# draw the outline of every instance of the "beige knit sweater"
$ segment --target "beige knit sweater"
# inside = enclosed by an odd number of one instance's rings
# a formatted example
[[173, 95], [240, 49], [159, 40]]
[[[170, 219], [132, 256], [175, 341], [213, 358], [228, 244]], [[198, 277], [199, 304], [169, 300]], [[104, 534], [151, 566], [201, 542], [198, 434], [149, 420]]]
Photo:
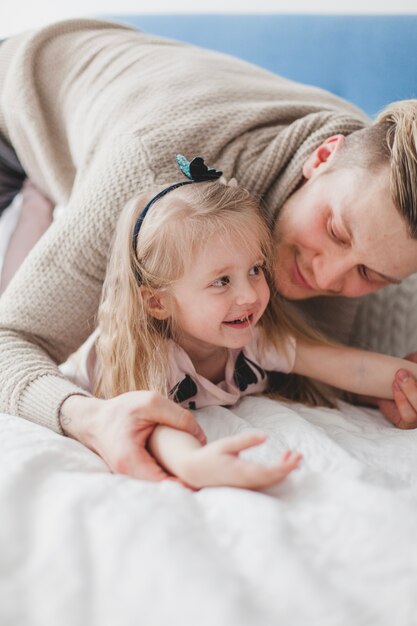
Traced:
[[356, 108], [322, 90], [293, 83], [235, 58], [135, 31], [113, 23], [75, 19], [12, 38], [0, 46], [0, 132], [13, 145], [29, 177], [54, 201], [68, 205], [64, 217], [52, 226], [27, 259], [0, 301], [0, 411], [16, 414], [61, 432], [58, 417], [60, 405], [71, 394], [84, 393], [61, 375], [56, 366], [83, 342], [93, 329], [113, 231], [122, 206], [130, 196], [156, 183], [161, 184], [179, 179], [173, 158], [177, 151], [189, 157], [199, 155], [261, 197], [274, 216], [301, 181], [301, 167], [305, 159], [322, 140], [335, 133], [348, 134], [368, 122]]

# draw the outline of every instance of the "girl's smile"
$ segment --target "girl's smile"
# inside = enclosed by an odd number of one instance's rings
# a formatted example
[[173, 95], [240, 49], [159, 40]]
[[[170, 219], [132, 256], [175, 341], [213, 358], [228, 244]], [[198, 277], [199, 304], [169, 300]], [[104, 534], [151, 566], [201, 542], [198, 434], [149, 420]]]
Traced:
[[245, 315], [238, 319], [228, 321], [224, 321], [223, 324], [225, 324], [235, 329], [247, 328], [248, 327], [253, 323], [253, 313], [248, 313], [250, 314], [245, 314]]

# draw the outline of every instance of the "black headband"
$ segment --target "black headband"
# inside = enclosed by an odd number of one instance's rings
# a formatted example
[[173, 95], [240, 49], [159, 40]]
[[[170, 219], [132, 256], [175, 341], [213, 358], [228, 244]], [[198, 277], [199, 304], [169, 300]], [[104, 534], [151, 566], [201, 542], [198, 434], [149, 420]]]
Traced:
[[150, 200], [141, 212], [135, 224], [132, 242], [134, 254], [136, 255], [137, 240], [140, 228], [150, 207], [159, 199], [171, 191], [181, 186], [200, 182], [204, 182], [218, 179], [222, 174], [222, 172], [206, 166], [202, 157], [195, 157], [190, 163], [183, 155], [177, 154], [176, 159], [178, 165], [183, 173], [189, 180], [176, 183], [162, 190]]

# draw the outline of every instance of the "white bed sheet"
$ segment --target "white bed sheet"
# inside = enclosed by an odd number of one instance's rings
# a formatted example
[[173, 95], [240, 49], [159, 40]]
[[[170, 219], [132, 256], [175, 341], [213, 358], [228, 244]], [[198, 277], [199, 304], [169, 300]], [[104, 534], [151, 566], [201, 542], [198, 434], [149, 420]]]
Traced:
[[303, 466], [284, 483], [264, 493], [227, 488], [205, 489], [195, 493], [173, 482], [154, 484], [110, 474], [101, 459], [78, 443], [14, 416], [0, 415], [0, 626], [273, 626], [416, 626], [417, 614], [417, 431], [400, 431], [390, 426], [378, 412], [341, 405], [340, 411], [281, 404], [268, 399], [247, 397], [232, 410], [211, 407], [198, 413], [210, 440], [254, 427], [268, 432], [268, 442], [249, 454], [263, 462], [272, 462], [286, 446], [304, 453]]

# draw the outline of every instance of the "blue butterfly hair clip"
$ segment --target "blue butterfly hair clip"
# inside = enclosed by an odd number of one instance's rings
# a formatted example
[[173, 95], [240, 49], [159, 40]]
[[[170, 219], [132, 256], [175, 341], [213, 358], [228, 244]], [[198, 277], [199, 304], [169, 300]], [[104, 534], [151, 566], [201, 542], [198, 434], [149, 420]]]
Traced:
[[222, 176], [222, 172], [208, 167], [204, 162], [203, 157], [195, 157], [190, 163], [183, 155], [177, 154], [176, 159], [178, 165], [185, 176], [193, 182], [199, 182], [213, 180], [220, 178]]
[[218, 180], [222, 175], [222, 172], [208, 167], [204, 162], [203, 157], [196, 157], [189, 162], [183, 155], [177, 154], [176, 159], [178, 165], [182, 172], [189, 180], [176, 183], [164, 189], [152, 198], [147, 204], [141, 212], [136, 222], [134, 230], [132, 243], [135, 256], [136, 253], [137, 240], [140, 228], [150, 207], [159, 199], [171, 191], [181, 186], [195, 183]]

